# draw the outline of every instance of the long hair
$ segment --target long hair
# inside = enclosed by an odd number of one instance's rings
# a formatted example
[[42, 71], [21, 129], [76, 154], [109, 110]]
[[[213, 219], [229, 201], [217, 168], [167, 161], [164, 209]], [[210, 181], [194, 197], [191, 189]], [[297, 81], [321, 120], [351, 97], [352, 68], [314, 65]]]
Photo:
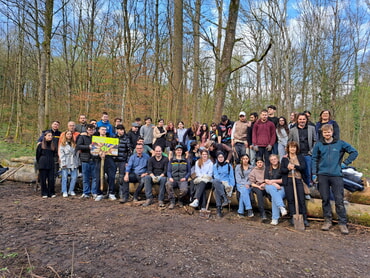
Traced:
[[290, 147], [296, 147], [296, 154], [299, 154], [300, 150], [299, 145], [297, 142], [293, 141], [290, 142], [289, 141], [286, 147], [286, 151], [289, 157], [289, 151]]
[[[279, 135], [282, 136], [281, 130], [284, 129], [285, 129], [287, 135], [289, 134], [289, 130], [286, 118], [282, 116], [280, 118], [279, 116], [277, 127], [276, 125], [276, 129]], [[280, 125], [280, 120], [282, 119], [284, 120], [284, 124], [282, 125]]]
[[73, 134], [71, 131], [67, 130], [68, 131], [65, 131], [64, 137], [63, 135], [60, 139], [60, 144], [64, 146], [66, 146], [67, 142], [68, 142], [66, 137], [67, 133], [71, 133], [72, 135], [72, 136], [69, 142], [72, 147], [74, 148], [76, 147], [76, 143], [74, 139]]
[[[198, 162], [199, 169], [200, 168], [202, 168], [203, 164], [204, 163], [202, 159], [201, 158], [197, 160]], [[203, 153], [207, 153], [208, 157], [209, 156], [209, 152], [206, 150], [204, 149], [200, 151], [200, 155], [201, 157]]]
[[[280, 166], [280, 161], [279, 156], [275, 154], [271, 154], [269, 157], [269, 159], [272, 157], [276, 157], [278, 161], [278, 167], [277, 167], [279, 170]], [[271, 163], [270, 162], [269, 171], [269, 175], [272, 176], [273, 167]]]
[[[244, 171], [247, 170], [248, 170], [250, 163], [250, 159], [248, 154], [243, 154], [240, 158], [240, 165], [242, 178], [245, 178]], [[243, 157], [247, 157], [248, 159], [248, 165], [246, 169], [244, 169], [244, 166], [242, 160]]]
[[[44, 137], [41, 144], [41, 148], [44, 149], [49, 149], [48, 144], [46, 140], [46, 135], [48, 134], [52, 134], [52, 132], [51, 131], [47, 131], [44, 133]], [[56, 145], [55, 147], [53, 140], [51, 140], [50, 145], [50, 150], [54, 151], [56, 149]]]
[[322, 110], [319, 115], [319, 122], [322, 122], [322, 115], [324, 112], [328, 112], [329, 114], [329, 121], [332, 120], [332, 116], [330, 110], [324, 109], [326, 110]]

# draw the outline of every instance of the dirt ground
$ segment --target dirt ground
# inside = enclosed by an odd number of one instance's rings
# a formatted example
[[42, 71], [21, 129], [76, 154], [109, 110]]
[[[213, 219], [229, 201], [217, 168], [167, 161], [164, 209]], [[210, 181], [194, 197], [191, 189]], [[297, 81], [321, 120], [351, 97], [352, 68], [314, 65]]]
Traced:
[[311, 226], [305, 232], [295, 231], [286, 218], [277, 226], [272, 226], [268, 223], [261, 223], [257, 214], [253, 219], [238, 219], [234, 207], [230, 212], [226, 209], [224, 218], [216, 220], [214, 207], [211, 219], [199, 218], [199, 212], [177, 207], [173, 210], [159, 209], [156, 203], [149, 207], [143, 207], [131, 203], [121, 204], [117, 201], [104, 200], [100, 202], [75, 198], [62, 198], [60, 194], [55, 198], [42, 199], [39, 192], [35, 192], [35, 185], [7, 181], [0, 185], [0, 277], [143, 277], [147, 278], [164, 277], [289, 277], [370, 277], [370, 248], [369, 229], [353, 225], [349, 226], [350, 235], [341, 235], [337, 226], [327, 233], [320, 230], [321, 222], [311, 220]]

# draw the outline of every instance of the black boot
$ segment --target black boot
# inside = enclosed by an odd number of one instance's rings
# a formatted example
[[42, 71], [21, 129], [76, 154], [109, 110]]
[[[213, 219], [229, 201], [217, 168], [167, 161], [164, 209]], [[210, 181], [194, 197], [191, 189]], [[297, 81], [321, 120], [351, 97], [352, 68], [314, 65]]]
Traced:
[[310, 225], [307, 219], [307, 214], [305, 214], [303, 215], [304, 223], [305, 228], [306, 227], [310, 227]]
[[222, 218], [223, 217], [222, 208], [223, 207], [219, 206], [217, 208], [217, 216], [218, 218]]

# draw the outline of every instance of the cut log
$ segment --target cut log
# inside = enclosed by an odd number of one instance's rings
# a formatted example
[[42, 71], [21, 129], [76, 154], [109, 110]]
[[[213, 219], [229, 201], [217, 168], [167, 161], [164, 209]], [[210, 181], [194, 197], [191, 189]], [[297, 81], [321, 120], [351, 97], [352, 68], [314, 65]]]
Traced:
[[10, 162], [17, 162], [27, 164], [34, 164], [35, 160], [35, 157], [33, 156], [24, 156], [16, 158], [11, 158]]
[[352, 203], [362, 204], [366, 205], [370, 205], [370, 187], [365, 187], [363, 191], [357, 191], [352, 193], [347, 191], [345, 195], [346, 199], [347, 200]]
[[[28, 165], [25, 165], [12, 175], [11, 174], [8, 178], [7, 176], [7, 180], [12, 181], [22, 182], [29, 183], [33, 183], [37, 181], [37, 174], [35, 173], [35, 169], [33, 165], [26, 164]], [[18, 167], [10, 167], [8, 171], [9, 172], [17, 168]], [[5, 175], [7, 172], [4, 174]]]

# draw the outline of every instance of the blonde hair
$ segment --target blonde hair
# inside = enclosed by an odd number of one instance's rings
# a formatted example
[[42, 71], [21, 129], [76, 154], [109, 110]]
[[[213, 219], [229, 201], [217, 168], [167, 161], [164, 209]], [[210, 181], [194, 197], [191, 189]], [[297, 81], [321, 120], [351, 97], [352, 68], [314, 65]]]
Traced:
[[77, 147], [76, 146], [76, 143], [74, 139], [73, 132], [68, 130], [66, 132], [65, 130], [64, 137], [63, 135], [60, 139], [60, 144], [64, 146], [66, 146], [67, 142], [68, 142], [66, 137], [67, 133], [71, 133], [72, 135], [71, 140], [70, 138], [70, 143], [73, 148]]

